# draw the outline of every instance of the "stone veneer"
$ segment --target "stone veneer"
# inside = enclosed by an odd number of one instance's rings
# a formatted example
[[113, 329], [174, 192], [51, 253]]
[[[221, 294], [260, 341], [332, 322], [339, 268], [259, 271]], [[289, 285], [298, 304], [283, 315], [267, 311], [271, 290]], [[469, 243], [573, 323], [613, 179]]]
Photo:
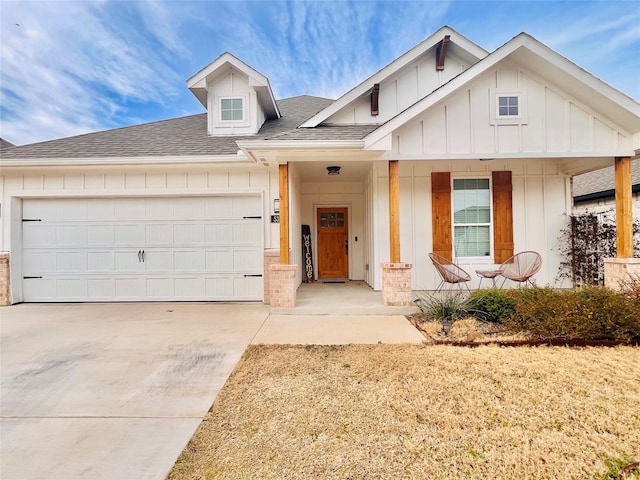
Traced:
[[0, 306], [7, 306], [11, 304], [10, 297], [10, 275], [9, 256], [9, 252], [0, 252]]
[[383, 274], [382, 278], [383, 282], [382, 291], [384, 305], [389, 306], [408, 306], [412, 305], [411, 276], [412, 265], [408, 263], [382, 263]]
[[276, 249], [264, 250], [264, 303], [269, 305], [270, 301], [271, 291], [270, 292], [271, 280], [271, 273], [270, 266], [274, 264], [278, 264], [280, 260], [279, 250]]
[[292, 308], [295, 306], [296, 290], [296, 273], [298, 265], [271, 264], [269, 268], [269, 288], [270, 290], [269, 297], [271, 307]]
[[624, 282], [632, 279], [632, 278], [640, 280], [640, 258], [606, 258], [604, 261], [604, 276], [605, 286], [615, 290], [619, 290]]

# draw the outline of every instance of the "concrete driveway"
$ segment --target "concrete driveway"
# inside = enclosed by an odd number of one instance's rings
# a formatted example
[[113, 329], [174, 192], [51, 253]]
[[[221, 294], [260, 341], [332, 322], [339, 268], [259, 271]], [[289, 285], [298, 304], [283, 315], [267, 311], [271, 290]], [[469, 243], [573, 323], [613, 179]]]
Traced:
[[161, 479], [165, 477], [197, 427], [240, 357], [268, 316], [270, 307], [257, 304], [156, 303], [114, 304], [24, 304], [0, 309], [0, 479]]

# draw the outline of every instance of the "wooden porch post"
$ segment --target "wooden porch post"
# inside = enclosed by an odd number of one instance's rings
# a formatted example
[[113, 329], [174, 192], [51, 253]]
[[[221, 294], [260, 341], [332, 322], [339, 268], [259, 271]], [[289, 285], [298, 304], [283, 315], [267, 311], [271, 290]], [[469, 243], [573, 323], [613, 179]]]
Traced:
[[389, 162], [389, 214], [390, 236], [390, 263], [400, 263], [400, 235], [399, 178], [399, 163], [396, 159]]
[[289, 265], [289, 203], [288, 180], [288, 164], [279, 165], [279, 190], [280, 212], [280, 264], [285, 265]]
[[633, 258], [632, 196], [631, 165], [631, 157], [615, 157], [615, 188], [616, 210], [617, 258]]

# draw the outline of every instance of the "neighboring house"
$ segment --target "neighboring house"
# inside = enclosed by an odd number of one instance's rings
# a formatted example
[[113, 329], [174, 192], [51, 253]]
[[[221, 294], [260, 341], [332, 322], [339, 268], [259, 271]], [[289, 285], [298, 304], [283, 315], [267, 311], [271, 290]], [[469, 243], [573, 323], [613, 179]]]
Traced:
[[[614, 167], [610, 167], [602, 169], [576, 176], [573, 179], [573, 188], [574, 212], [578, 213], [587, 211], [592, 212], [611, 212], [615, 211], [615, 188]], [[632, 185], [633, 205], [634, 213], [640, 210], [640, 160], [635, 158], [632, 162]]]
[[543, 256], [543, 267], [535, 278], [538, 284], [553, 284], [562, 258], [556, 242], [572, 208], [571, 176], [612, 165], [616, 156], [627, 162], [640, 151], [640, 105], [523, 32], [491, 54], [446, 26], [335, 101], [305, 96], [276, 100], [266, 77], [227, 52], [188, 80], [188, 87], [208, 111], [202, 114], [12, 148], [1, 153], [2, 234], [0, 248], [10, 259], [11, 301], [234, 300], [260, 300], [286, 306], [302, 279], [304, 261], [301, 226], [310, 225], [314, 274], [317, 278], [362, 280], [383, 293], [385, 304], [399, 303], [387, 291], [405, 283], [416, 289], [433, 289], [440, 281], [426, 254], [435, 252], [455, 260], [468, 271], [502, 262], [516, 251], [535, 250]]

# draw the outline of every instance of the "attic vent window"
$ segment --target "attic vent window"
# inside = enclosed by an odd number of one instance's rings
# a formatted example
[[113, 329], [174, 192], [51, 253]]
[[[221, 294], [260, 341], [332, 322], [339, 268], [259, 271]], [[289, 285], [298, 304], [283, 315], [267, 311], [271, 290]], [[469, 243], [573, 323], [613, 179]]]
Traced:
[[223, 121], [243, 121], [244, 119], [243, 98], [222, 98], [220, 106], [220, 119]]
[[498, 117], [515, 117], [519, 116], [518, 100], [518, 96], [498, 96]]

